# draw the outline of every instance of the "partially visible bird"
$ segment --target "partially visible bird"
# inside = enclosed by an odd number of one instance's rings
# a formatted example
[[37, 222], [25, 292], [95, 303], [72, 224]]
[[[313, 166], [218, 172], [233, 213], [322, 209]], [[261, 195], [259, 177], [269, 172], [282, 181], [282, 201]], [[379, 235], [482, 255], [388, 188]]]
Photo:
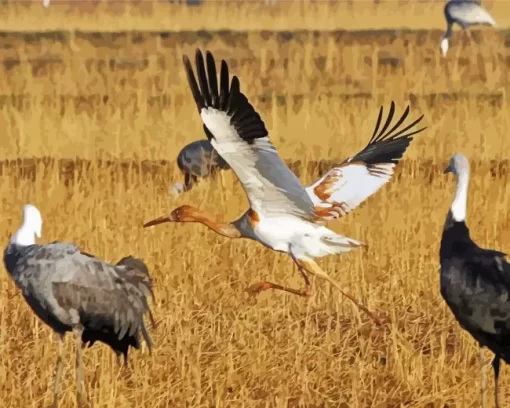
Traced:
[[177, 208], [170, 214], [145, 223], [144, 228], [166, 222], [199, 222], [220, 234], [230, 238], [247, 238], [258, 241], [273, 250], [288, 253], [296, 264], [304, 280], [305, 288], [300, 290], [269, 282], [259, 282], [246, 290], [253, 295], [267, 289], [276, 289], [307, 297], [311, 295], [310, 274], [326, 279], [375, 320], [375, 316], [344, 290], [340, 284], [321, 269], [313, 259], [327, 255], [347, 252], [356, 247], [363, 246], [362, 242], [342, 236], [320, 224], [327, 220], [337, 218], [352, 210], [386, 183], [392, 176], [394, 167], [403, 154], [415, 134], [424, 129], [413, 129], [422, 117], [401, 129], [409, 111], [409, 107], [395, 125], [390, 127], [395, 107], [391, 106], [390, 113], [381, 130], [382, 108], [372, 138], [366, 147], [359, 153], [328, 173], [306, 189], [280, 158], [269, 138], [264, 122], [240, 90], [239, 79], [234, 75], [230, 83], [228, 64], [222, 59], [219, 86], [214, 58], [210, 52], [206, 53], [207, 71], [201, 51], [196, 51], [196, 64], [198, 83], [188, 58], [183, 57], [189, 84], [204, 125], [204, 130], [213, 147], [231, 167], [241, 182], [249, 201], [250, 207], [240, 218], [230, 223], [217, 222], [206, 213], [187, 205]]
[[129, 347], [140, 348], [140, 333], [151, 351], [152, 343], [144, 323], [144, 316], [147, 312], [154, 323], [147, 300], [153, 297], [151, 280], [146, 265], [140, 260], [129, 256], [121, 259], [115, 266], [79, 250], [75, 245], [55, 242], [39, 245], [35, 243], [35, 236], [41, 238], [42, 220], [40, 212], [35, 206], [28, 204], [23, 207], [23, 221], [21, 226], [11, 238], [4, 252], [4, 265], [25, 299], [36, 315], [54, 330], [59, 340], [54, 389], [54, 406], [58, 406], [58, 396], [63, 365], [63, 341], [66, 332], [73, 332], [76, 344], [76, 362], [77, 404], [81, 406], [83, 398], [82, 346], [99, 341], [109, 345], [117, 355], [123, 354], [126, 364]]
[[447, 29], [441, 40], [440, 47], [442, 55], [446, 57], [449, 47], [449, 38], [451, 37], [452, 33], [453, 24], [456, 23], [461, 26], [465, 34], [469, 36], [468, 27], [472, 25], [489, 25], [495, 27], [497, 27], [496, 21], [480, 3], [480, 1], [472, 0], [451, 0], [444, 6], [444, 13], [447, 23]]
[[215, 175], [218, 170], [229, 169], [229, 166], [222, 157], [218, 154], [209, 141], [204, 139], [195, 141], [185, 146], [179, 153], [177, 159], [177, 164], [184, 177], [184, 183], [175, 183], [169, 188], [172, 194], [177, 195], [183, 192], [190, 190], [199, 178], [204, 178]]
[[486, 407], [486, 374], [482, 347], [487, 347], [496, 354], [492, 364], [495, 376], [495, 404], [499, 408], [498, 383], [500, 367], [500, 359], [510, 364], [510, 265], [505, 259], [506, 254], [496, 250], [480, 248], [471, 238], [469, 230], [465, 223], [470, 169], [469, 162], [463, 154], [457, 153], [451, 159], [445, 173], [453, 172], [457, 179], [457, 186], [454, 199], [447, 216], [442, 235], [440, 250], [441, 275], [440, 280], [441, 294], [463, 329], [469, 332], [479, 344], [482, 369], [482, 406]]
[[50, 0], [43, 0], [43, 6], [45, 7], [49, 7], [50, 3]]

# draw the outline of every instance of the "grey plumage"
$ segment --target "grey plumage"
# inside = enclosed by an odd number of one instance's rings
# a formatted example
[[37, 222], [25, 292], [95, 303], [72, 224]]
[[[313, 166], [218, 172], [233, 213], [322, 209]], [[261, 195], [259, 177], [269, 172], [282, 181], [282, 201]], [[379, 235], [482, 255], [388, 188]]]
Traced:
[[218, 170], [225, 170], [230, 168], [223, 158], [219, 155], [208, 140], [197, 140], [185, 146], [179, 153], [177, 157], [177, 164], [184, 177], [184, 183], [175, 183], [172, 187], [177, 194], [183, 191], [189, 191], [198, 180], [200, 178], [204, 178], [215, 175]]
[[[90, 254], [81, 251], [75, 245], [55, 242], [43, 245], [34, 244], [34, 219], [39, 218], [39, 231], [42, 224], [39, 212], [35, 207], [28, 205], [24, 208], [23, 225], [11, 239], [4, 251], [4, 265], [25, 299], [37, 316], [48, 325], [63, 339], [65, 333], [72, 331], [76, 341], [84, 346], [99, 341], [109, 345], [118, 355], [123, 354], [126, 364], [129, 347], [140, 348], [140, 334], [144, 339], [150, 352], [152, 344], [144, 322], [145, 312], [153, 320], [147, 300], [153, 296], [152, 283], [146, 266], [141, 260], [131, 257], [125, 257], [115, 265], [101, 260]], [[57, 402], [59, 374], [56, 376], [55, 406]], [[57, 366], [57, 374], [61, 368]]]
[[495, 390], [496, 408], [498, 404], [498, 382], [500, 359], [510, 364], [510, 266], [505, 259], [505, 253], [494, 250], [480, 248], [471, 238], [465, 222], [466, 203], [469, 174], [469, 163], [463, 154], [457, 154], [452, 158], [450, 166], [445, 172], [453, 171], [458, 176], [458, 186], [454, 201], [447, 217], [442, 236], [440, 251], [441, 275], [440, 279], [441, 293], [447, 304], [462, 327], [472, 335], [481, 347], [485, 346], [495, 353], [493, 364], [495, 375]]
[[449, 39], [452, 34], [453, 24], [458, 24], [465, 31], [472, 25], [489, 25], [495, 27], [497, 26], [496, 22], [493, 18], [482, 5], [480, 1], [472, 0], [451, 0], [444, 6], [444, 13], [447, 23], [447, 28], [441, 42], [441, 51], [444, 57], [449, 49]]

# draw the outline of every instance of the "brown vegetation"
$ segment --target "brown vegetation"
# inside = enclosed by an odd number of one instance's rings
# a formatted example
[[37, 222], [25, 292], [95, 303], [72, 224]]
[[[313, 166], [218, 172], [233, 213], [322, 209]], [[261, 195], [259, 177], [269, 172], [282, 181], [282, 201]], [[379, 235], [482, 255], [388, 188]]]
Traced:
[[[389, 28], [444, 29], [445, 25], [443, 14], [444, 1], [438, 0], [285, 0], [276, 0], [274, 7], [266, 7], [261, 0], [202, 0], [200, 7], [192, 7], [170, 0], [136, 0], [132, 1], [104, 0], [52, 0], [49, 8], [43, 8], [41, 0], [4, 0], [0, 6], [0, 26], [3, 30], [16, 31], [50, 31], [58, 29], [116, 32], [127, 30], [163, 31], [174, 31], [206, 29], [211, 30], [225, 29], [240, 30], [294, 30], [298, 29], [351, 30], [377, 30]], [[506, 28], [510, 27], [510, 3], [506, 0], [484, 0], [484, 6], [495, 16], [500, 27]]]
[[[479, 366], [476, 343], [460, 329], [439, 295], [439, 237], [453, 192], [453, 178], [440, 173], [455, 150], [466, 152], [472, 163], [468, 218], [473, 238], [482, 245], [510, 251], [508, 168], [510, 105], [508, 97], [510, 51], [508, 33], [476, 30], [470, 46], [456, 32], [448, 58], [442, 61], [438, 49], [440, 31], [367, 33], [294, 31], [290, 33], [234, 32], [175, 33], [161, 36], [145, 32], [119, 33], [114, 37], [82, 33], [29, 37], [6, 34], [0, 38], [0, 161], [0, 176], [0, 227], [4, 243], [20, 223], [22, 203], [37, 204], [43, 215], [43, 241], [72, 241], [87, 251], [112, 261], [130, 253], [143, 258], [151, 268], [155, 282], [157, 330], [151, 333], [155, 348], [151, 358], [145, 351], [132, 353], [132, 368], [120, 371], [111, 350], [99, 344], [85, 352], [86, 390], [95, 407], [411, 407], [476, 406], [479, 400]], [[185, 79], [181, 60], [182, 52], [192, 55], [196, 47], [209, 48], [218, 58], [227, 58], [243, 89], [267, 123], [274, 144], [304, 182], [311, 182], [321, 171], [361, 149], [371, 136], [380, 103], [387, 107], [393, 98], [401, 110], [410, 102], [413, 116], [425, 113], [426, 132], [417, 135], [391, 183], [346, 218], [331, 224], [332, 229], [367, 243], [369, 248], [319, 260], [320, 265], [343, 283], [369, 307], [385, 316], [385, 328], [378, 329], [326, 283], [314, 280], [314, 295], [308, 300], [282, 293], [266, 292], [252, 302], [242, 290], [261, 279], [298, 286], [301, 278], [288, 257], [271, 251], [254, 242], [226, 240], [197, 225], [165, 225], [143, 230], [141, 224], [182, 204], [192, 204], [227, 220], [236, 217], [247, 205], [241, 186], [231, 172], [201, 183], [177, 199], [168, 195], [168, 185], [180, 178], [173, 158], [186, 143], [205, 136]], [[0, 399], [2, 407], [36, 407], [49, 405], [56, 346], [49, 329], [34, 316], [5, 272], [0, 275]], [[62, 407], [74, 406], [73, 344], [67, 342]], [[295, 10], [288, 15], [289, 27], [318, 28]], [[17, 28], [46, 12], [33, 3]], [[76, 16], [69, 14], [67, 28], [89, 28], [87, 17], [81, 27]], [[122, 21], [103, 12], [95, 17], [100, 24], [111, 23]], [[262, 24], [250, 8], [245, 27]], [[506, 368], [502, 369], [502, 390], [509, 386]], [[502, 392], [502, 406], [509, 404], [510, 398]], [[381, 2], [384, 11], [393, 2]], [[22, 6], [10, 4], [11, 12]]]

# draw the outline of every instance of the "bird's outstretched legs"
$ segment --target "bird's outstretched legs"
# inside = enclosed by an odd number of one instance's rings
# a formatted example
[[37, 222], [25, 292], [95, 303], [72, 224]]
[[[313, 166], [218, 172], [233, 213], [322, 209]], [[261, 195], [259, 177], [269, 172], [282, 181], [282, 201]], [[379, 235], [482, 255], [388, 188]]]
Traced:
[[482, 346], [480, 344], [479, 349], [479, 354], [481, 373], [481, 407], [483, 408], [487, 408], [486, 387], [487, 371], [485, 362], [484, 357], [484, 351]]
[[249, 295], [254, 296], [265, 290], [272, 289], [280, 290], [284, 291], [301, 296], [306, 297], [311, 296], [311, 284], [308, 277], [306, 272], [293, 256], [294, 255], [290, 255], [295, 262], [305, 282], [305, 288], [300, 290], [287, 287], [273, 283], [265, 281], [259, 282], [252, 285], [245, 290]]
[[58, 398], [60, 387], [61, 378], [63, 370], [63, 363], [64, 341], [64, 335], [60, 333], [56, 334], [58, 351], [57, 349], [57, 358], [55, 374], [54, 380], [53, 397], [53, 403], [52, 408], [58, 408], [58, 404], [59, 402]]
[[331, 277], [319, 267], [317, 263], [310, 259], [299, 259], [290, 254], [290, 255], [298, 267], [305, 281], [305, 289], [299, 290], [286, 287], [273, 283], [265, 281], [253, 284], [244, 291], [248, 292], [252, 296], [269, 289], [275, 289], [280, 290], [306, 297], [311, 296], [311, 285], [308, 276], [309, 273], [327, 280], [336, 287], [339, 291], [356, 305], [360, 309], [364, 312], [375, 322], [380, 325], [382, 323], [375, 315], [359, 302], [349, 293], [343, 289], [342, 285]]
[[83, 364], [82, 357], [82, 338], [83, 328], [80, 326], [73, 328], [73, 333], [75, 342], [76, 356], [76, 384], [77, 390], [76, 399], [78, 408], [83, 408], [84, 384]]
[[496, 354], [492, 362], [493, 370], [494, 368], [495, 388], [495, 408], [499, 408], [499, 381], [500, 363], [500, 359], [499, 355]]
[[309, 258], [307, 259], [296, 259], [296, 263], [302, 267], [305, 271], [309, 273], [322, 278], [330, 282], [334, 286], [346, 297], [354, 303], [357, 307], [368, 315], [376, 324], [381, 325], [381, 321], [377, 318], [375, 314], [359, 302], [357, 301], [355, 297], [348, 292], [344, 290], [341, 284], [337, 281], [329, 276], [326, 272], [322, 270], [316, 262]]

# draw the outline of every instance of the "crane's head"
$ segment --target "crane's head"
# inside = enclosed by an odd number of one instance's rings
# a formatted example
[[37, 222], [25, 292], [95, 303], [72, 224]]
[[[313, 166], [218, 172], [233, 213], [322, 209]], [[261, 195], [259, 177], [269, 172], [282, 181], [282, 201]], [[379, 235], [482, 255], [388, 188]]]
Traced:
[[169, 190], [170, 194], [176, 197], [185, 191], [185, 185], [182, 183], [175, 183], [169, 187]]
[[445, 57], [446, 57], [448, 51], [449, 45], [449, 41], [447, 37], [444, 37], [441, 42], [440, 44], [440, 48], [442, 56]]
[[452, 172], [454, 174], [458, 177], [461, 174], [469, 173], [469, 162], [467, 158], [463, 153], [457, 153], [450, 159], [448, 167], [444, 170], [444, 174]]
[[162, 216], [146, 223], [142, 226], [145, 228], [167, 222], [200, 222], [200, 212], [192, 206], [184, 205], [179, 207], [174, 210], [168, 215]]
[[23, 208], [23, 219], [21, 227], [18, 230], [10, 239], [11, 243], [18, 245], [26, 246], [35, 244], [35, 240], [34, 235], [41, 239], [42, 231], [42, 218], [39, 210], [35, 206], [30, 204], [26, 204]]

